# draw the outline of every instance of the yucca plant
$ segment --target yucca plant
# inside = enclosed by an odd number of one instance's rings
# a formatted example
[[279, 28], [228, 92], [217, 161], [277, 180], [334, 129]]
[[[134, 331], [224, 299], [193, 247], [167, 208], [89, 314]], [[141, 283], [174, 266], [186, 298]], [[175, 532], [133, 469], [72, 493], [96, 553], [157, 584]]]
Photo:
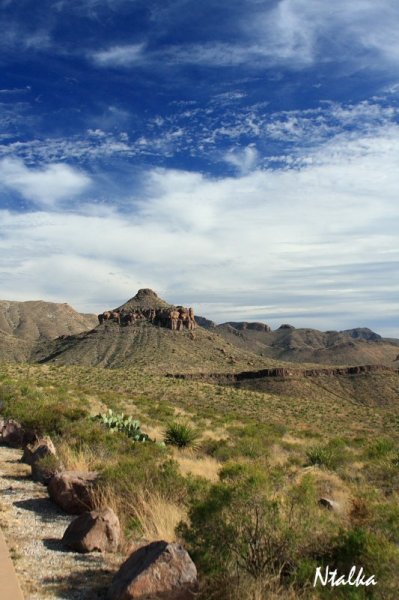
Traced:
[[179, 448], [186, 448], [190, 447], [195, 448], [197, 439], [198, 441], [199, 434], [194, 428], [187, 424], [183, 423], [174, 422], [169, 424], [166, 430], [164, 435], [164, 439], [165, 443], [171, 445], [175, 446]]

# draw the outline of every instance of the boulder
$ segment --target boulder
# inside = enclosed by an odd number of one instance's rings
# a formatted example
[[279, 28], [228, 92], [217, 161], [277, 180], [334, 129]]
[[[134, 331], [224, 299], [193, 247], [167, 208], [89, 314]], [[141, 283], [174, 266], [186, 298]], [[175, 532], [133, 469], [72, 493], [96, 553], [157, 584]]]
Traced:
[[38, 461], [46, 456], [52, 455], [56, 456], [56, 451], [54, 445], [49, 437], [45, 437], [40, 439], [34, 444], [28, 444], [24, 449], [23, 455], [20, 462], [30, 465]]
[[48, 486], [48, 491], [51, 499], [66, 512], [70, 514], [81, 514], [94, 508], [92, 502], [90, 491], [97, 478], [98, 474], [94, 472], [65, 471], [60, 473], [56, 473], [51, 479]]
[[65, 546], [78, 552], [85, 553], [97, 551], [100, 552], [114, 552], [118, 549], [120, 534], [120, 524], [117, 516], [112, 509], [108, 508], [101, 511], [97, 511], [85, 512], [72, 521], [66, 530], [63, 536], [62, 541]]
[[2, 443], [15, 448], [22, 448], [24, 445], [25, 431], [22, 425], [18, 422], [12, 419], [7, 419], [4, 423], [1, 431], [1, 435]]
[[[29, 444], [25, 447], [21, 462], [28, 464], [31, 466], [33, 480], [47, 485], [51, 479], [60, 469], [60, 467], [56, 459], [56, 450], [50, 438], [48, 437], [40, 438], [35, 444]], [[55, 460], [42, 460], [52, 458]]]
[[197, 570], [187, 551], [179, 544], [162, 541], [155, 541], [135, 551], [121, 566], [114, 578], [108, 592], [107, 600], [192, 600], [197, 587]]
[[31, 474], [33, 481], [39, 482], [47, 486], [55, 475], [63, 471], [63, 467], [57, 460], [54, 455], [53, 460], [39, 460], [35, 462], [31, 465]]

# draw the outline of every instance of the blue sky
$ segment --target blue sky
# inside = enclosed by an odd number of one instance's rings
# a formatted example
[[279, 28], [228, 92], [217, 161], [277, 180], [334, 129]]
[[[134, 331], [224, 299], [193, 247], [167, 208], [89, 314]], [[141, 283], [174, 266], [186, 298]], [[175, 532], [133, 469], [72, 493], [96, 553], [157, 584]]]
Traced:
[[310, 0], [171, 1], [163, 0], [0, 0], [0, 228], [0, 258], [1, 298], [14, 300], [41, 299], [69, 303], [78, 309], [92, 312], [118, 305], [142, 287], [151, 287], [171, 302], [193, 304], [198, 312], [216, 320], [263, 320], [276, 327], [283, 322], [326, 329], [368, 326], [383, 334], [399, 336], [398, 308], [399, 220], [399, 127], [398, 123], [399, 63], [399, 4], [393, 0], [337, 0], [333, 3]]

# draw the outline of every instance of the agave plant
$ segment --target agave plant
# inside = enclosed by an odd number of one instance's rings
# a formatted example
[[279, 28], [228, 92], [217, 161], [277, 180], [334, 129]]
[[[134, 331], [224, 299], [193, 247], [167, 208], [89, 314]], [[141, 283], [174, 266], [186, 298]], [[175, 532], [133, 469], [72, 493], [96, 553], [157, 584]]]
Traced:
[[177, 446], [179, 448], [195, 447], [195, 443], [199, 437], [199, 433], [192, 427], [187, 424], [174, 422], [169, 424], [165, 432], [164, 436], [164, 440], [166, 444]]

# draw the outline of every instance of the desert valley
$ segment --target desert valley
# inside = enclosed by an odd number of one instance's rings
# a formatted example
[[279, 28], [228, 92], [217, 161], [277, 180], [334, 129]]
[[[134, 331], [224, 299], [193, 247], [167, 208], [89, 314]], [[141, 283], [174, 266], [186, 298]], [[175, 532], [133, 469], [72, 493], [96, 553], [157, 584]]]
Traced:
[[[271, 598], [394, 598], [398, 588], [399, 482], [399, 339], [383, 338], [366, 328], [323, 332], [283, 324], [275, 330], [260, 322], [230, 322], [218, 325], [188, 307], [170, 305], [150, 289], [142, 289], [126, 303], [97, 315], [77, 313], [68, 304], [0, 301], [0, 326], [2, 447], [0, 457], [3, 486], [1, 521], [23, 593], [30, 598], [106, 598], [113, 600], [148, 598], [258, 599]], [[330, 569], [348, 575], [354, 563], [379, 582], [376, 586], [333, 587], [313, 582], [316, 569]]]

